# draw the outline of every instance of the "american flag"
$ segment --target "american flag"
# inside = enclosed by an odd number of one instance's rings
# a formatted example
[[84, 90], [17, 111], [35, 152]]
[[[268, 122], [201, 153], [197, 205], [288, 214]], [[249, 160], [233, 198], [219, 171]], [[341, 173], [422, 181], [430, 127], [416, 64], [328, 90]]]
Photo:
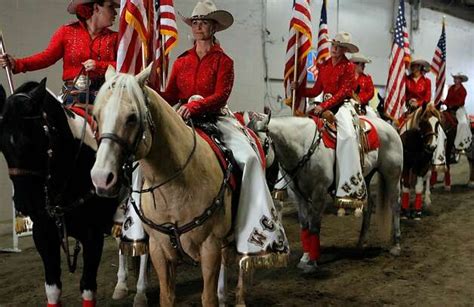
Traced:
[[121, 72], [136, 74], [152, 61], [159, 58], [166, 59], [172, 47], [176, 45], [177, 41], [177, 31], [175, 14], [172, 0], [121, 0], [120, 18], [119, 25], [119, 44], [117, 58], [117, 70]]
[[398, 119], [402, 115], [405, 99], [405, 93], [406, 85], [405, 80], [406, 74], [410, 61], [410, 55], [409, 42], [405, 15], [404, 0], [400, 0], [398, 10], [397, 18], [395, 24], [395, 28], [394, 39], [391, 53], [388, 79], [386, 88], [385, 109], [386, 113], [394, 119]]
[[[292, 16], [290, 23], [289, 37], [286, 54], [286, 62], [284, 72], [284, 83], [286, 100], [291, 106], [292, 94], [290, 85], [293, 80], [293, 76], [295, 71], [295, 51], [297, 47], [297, 57], [296, 78], [301, 87], [306, 87], [306, 74], [307, 76], [306, 64], [307, 56], [311, 49], [312, 45], [311, 16], [309, 0], [294, 0]], [[306, 106], [305, 99], [297, 96], [293, 108], [297, 114], [304, 114], [306, 110]]]
[[[144, 67], [143, 58], [147, 59], [149, 50], [148, 49], [149, 34], [148, 29], [148, 13], [147, 0], [121, 0], [119, 26], [119, 33], [118, 37], [119, 43], [117, 57], [117, 71], [125, 73], [137, 74]], [[145, 45], [143, 56], [142, 55], [142, 49]]]
[[172, 48], [177, 44], [178, 38], [178, 34], [176, 22], [176, 17], [173, 2], [173, 0], [154, 0], [154, 24], [156, 25], [154, 35], [154, 40], [153, 49], [155, 52], [154, 60], [158, 62], [154, 69], [159, 69], [160, 73], [160, 78], [159, 83], [163, 84], [163, 81], [167, 79], [169, 59], [169, 54]]
[[446, 77], [446, 40], [445, 25], [443, 20], [441, 35], [437, 44], [431, 66], [432, 71], [436, 74], [436, 86], [435, 99], [434, 101], [435, 105], [438, 104], [441, 99], [445, 83]]
[[323, 4], [321, 10], [321, 14], [320, 19], [318, 36], [317, 55], [317, 62], [320, 63], [324, 61], [330, 57], [330, 51], [331, 45], [329, 41], [329, 36], [327, 22], [327, 17], [326, 0], [323, 0]]

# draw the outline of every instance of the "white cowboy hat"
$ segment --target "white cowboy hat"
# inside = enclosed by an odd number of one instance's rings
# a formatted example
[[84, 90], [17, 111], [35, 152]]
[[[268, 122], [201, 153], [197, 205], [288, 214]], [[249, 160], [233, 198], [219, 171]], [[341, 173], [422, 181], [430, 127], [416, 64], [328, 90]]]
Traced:
[[[89, 3], [96, 2], [95, 0], [71, 0], [67, 8], [67, 12], [71, 13], [69, 14], [74, 14], [76, 13], [76, 9], [78, 5]], [[109, 0], [114, 3], [116, 8], [119, 8], [120, 6], [120, 0]]]
[[234, 20], [232, 14], [227, 11], [223, 10], [218, 10], [215, 5], [213, 1], [209, 0], [202, 0], [198, 2], [193, 10], [191, 17], [185, 17], [180, 14], [184, 22], [190, 26], [192, 25], [192, 21], [201, 19], [214, 20], [217, 24], [216, 31], [221, 31], [226, 29], [232, 25]]
[[348, 53], [355, 53], [359, 51], [359, 49], [352, 41], [352, 37], [350, 33], [346, 32], [340, 32], [333, 38], [335, 39], [330, 40], [331, 43], [342, 47], [346, 48]]
[[372, 61], [363, 55], [364, 54], [358, 53], [354, 53], [350, 59], [351, 62], [356, 63], [371, 63]]
[[459, 72], [458, 73], [454, 75], [452, 74], [450, 75], [454, 78], [458, 78], [461, 79], [461, 82], [467, 82], [468, 80], [468, 79], [467, 75], [462, 74], [464, 73]]
[[431, 67], [430, 63], [425, 60], [421, 58], [412, 57], [412, 59], [410, 63], [410, 67], [413, 65], [421, 65], [422, 69], [426, 72], [429, 72], [431, 68]]

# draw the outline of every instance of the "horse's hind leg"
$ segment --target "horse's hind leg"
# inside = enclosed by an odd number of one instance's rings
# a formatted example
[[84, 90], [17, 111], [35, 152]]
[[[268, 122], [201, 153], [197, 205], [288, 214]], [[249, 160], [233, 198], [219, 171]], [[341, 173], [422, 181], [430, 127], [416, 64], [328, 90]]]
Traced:
[[97, 274], [102, 254], [104, 239], [102, 231], [98, 228], [94, 229], [87, 229], [88, 234], [81, 241], [83, 248], [83, 270], [80, 285], [83, 301], [83, 307], [91, 307], [95, 306], [95, 297], [97, 289]]
[[217, 291], [217, 287], [219, 276], [221, 260], [221, 241], [213, 236], [209, 236], [206, 240], [201, 247], [201, 265], [203, 280], [202, 305], [205, 306], [217, 306], [219, 302], [218, 303]]
[[153, 236], [150, 236], [149, 241], [149, 246], [150, 258], [152, 259], [152, 263], [158, 276], [160, 292], [160, 306], [166, 307], [167, 306], [175, 306], [175, 294], [176, 272], [176, 263], [172, 261], [167, 260], [163, 250], [157, 246], [156, 241]]
[[36, 248], [42, 259], [45, 273], [45, 289], [48, 305], [52, 307], [59, 306], [62, 286], [60, 279], [61, 274], [60, 259], [60, 242], [57, 233], [56, 225], [51, 221], [39, 218], [40, 219], [33, 219], [33, 237]]
[[146, 298], [147, 280], [147, 274], [148, 258], [148, 254], [144, 254], [140, 256], [140, 260], [139, 275], [136, 286], [137, 292], [134, 298], [134, 307], [147, 306], [148, 306], [147, 297]]

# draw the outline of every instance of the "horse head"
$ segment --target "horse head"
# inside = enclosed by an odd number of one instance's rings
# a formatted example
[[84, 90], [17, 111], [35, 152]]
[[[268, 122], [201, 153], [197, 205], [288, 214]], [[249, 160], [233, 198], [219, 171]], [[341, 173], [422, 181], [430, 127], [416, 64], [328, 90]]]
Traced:
[[[53, 152], [52, 147], [60, 134], [65, 133], [56, 129], [57, 121], [51, 116], [55, 109], [49, 104], [49, 99], [56, 99], [46, 90], [46, 78], [39, 83], [35, 82], [28, 82], [19, 87], [14, 93], [5, 100], [5, 94], [0, 92], [0, 107], [2, 111], [0, 125], [0, 149], [3, 153], [7, 162], [10, 177], [14, 185], [15, 193], [14, 197], [16, 209], [26, 214], [30, 214], [33, 208], [41, 208], [37, 204], [45, 199], [44, 187], [51, 170], [55, 166], [51, 159], [59, 153]], [[58, 102], [57, 107], [61, 109]]]
[[438, 133], [438, 129], [440, 124], [441, 118], [440, 112], [436, 109], [432, 102], [427, 105], [425, 105], [417, 110], [417, 114], [415, 114], [415, 118], [419, 117], [418, 118], [418, 126], [422, 139], [423, 143], [425, 147], [425, 151], [430, 152], [434, 152], [437, 146]]
[[131, 167], [131, 163], [146, 156], [150, 150], [153, 126], [150, 117], [147, 105], [147, 99], [145, 93], [145, 82], [150, 73], [150, 66], [138, 75], [134, 76], [116, 72], [110, 65], [106, 73], [106, 81], [100, 89], [95, 102], [94, 116], [98, 124], [99, 142], [95, 164], [91, 171], [91, 176], [98, 195], [108, 197], [116, 196], [120, 187], [119, 180], [124, 175], [122, 165]]

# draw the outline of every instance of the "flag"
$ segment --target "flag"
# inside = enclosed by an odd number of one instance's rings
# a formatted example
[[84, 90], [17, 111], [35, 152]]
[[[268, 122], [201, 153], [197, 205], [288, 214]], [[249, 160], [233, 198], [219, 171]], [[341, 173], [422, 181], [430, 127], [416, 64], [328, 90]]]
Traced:
[[149, 49], [148, 44], [150, 35], [148, 31], [148, 12], [149, 8], [147, 4], [149, 4], [148, 0], [121, 0], [119, 23], [119, 28], [118, 41], [119, 41], [117, 57], [117, 71], [127, 73], [136, 74], [141, 71], [146, 64], [142, 61], [148, 58]]
[[167, 79], [169, 59], [169, 54], [172, 48], [177, 45], [178, 37], [178, 32], [176, 22], [176, 16], [173, 3], [173, 0], [154, 0], [154, 25], [155, 25], [153, 49], [155, 51], [154, 58], [155, 62], [154, 69], [159, 71], [157, 83], [160, 85]]
[[391, 52], [388, 77], [386, 89], [385, 106], [386, 113], [392, 118], [397, 119], [402, 115], [405, 101], [405, 95], [406, 85], [405, 80], [410, 61], [410, 55], [409, 42], [405, 15], [404, 0], [400, 0], [399, 2], [397, 18], [395, 24], [395, 30], [393, 38], [393, 44]]
[[445, 72], [446, 64], [446, 41], [445, 24], [443, 19], [441, 35], [438, 41], [432, 61], [431, 66], [432, 72], [436, 74], [436, 82], [435, 87], [436, 87], [434, 104], [437, 105], [441, 99], [445, 83], [446, 77], [446, 70]]
[[[297, 74], [296, 78], [301, 88], [306, 87], [306, 78], [307, 72], [306, 68], [307, 56], [311, 49], [312, 43], [311, 16], [309, 0], [294, 0], [293, 5], [292, 17], [290, 21], [289, 38], [286, 53], [286, 62], [284, 72], [284, 83], [286, 100], [291, 106], [292, 96], [292, 92], [290, 86], [292, 81], [293, 81], [295, 69]], [[300, 97], [296, 97], [294, 109], [296, 113], [304, 114], [306, 110], [306, 106], [305, 99]], [[295, 68], [295, 53], [297, 57], [296, 66]]]
[[330, 51], [331, 45], [329, 40], [329, 36], [327, 23], [327, 19], [326, 0], [323, 0], [323, 4], [321, 10], [321, 15], [320, 19], [318, 36], [317, 53], [317, 63], [321, 63], [330, 57]]

